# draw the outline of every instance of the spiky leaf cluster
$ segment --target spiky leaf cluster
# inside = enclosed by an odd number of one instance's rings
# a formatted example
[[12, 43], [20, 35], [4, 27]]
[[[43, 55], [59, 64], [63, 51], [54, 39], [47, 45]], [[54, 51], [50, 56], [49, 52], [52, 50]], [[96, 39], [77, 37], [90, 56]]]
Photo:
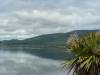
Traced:
[[[75, 69], [74, 70], [73, 74], [77, 73], [75, 74], [79, 75], [100, 75], [100, 32], [93, 32], [89, 33], [86, 33], [88, 34], [79, 37], [75, 34], [70, 36], [67, 42], [67, 50], [68, 50], [75, 54], [75, 58], [70, 61], [71, 69]], [[67, 63], [66, 61], [65, 65]]]

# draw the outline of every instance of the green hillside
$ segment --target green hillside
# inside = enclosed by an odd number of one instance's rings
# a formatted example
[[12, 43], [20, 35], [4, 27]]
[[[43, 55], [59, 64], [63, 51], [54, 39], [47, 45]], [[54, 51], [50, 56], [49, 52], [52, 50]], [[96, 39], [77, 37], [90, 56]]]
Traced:
[[73, 57], [73, 55], [68, 52], [65, 52], [66, 48], [65, 47], [67, 39], [70, 35], [70, 34], [74, 34], [75, 33], [79, 35], [80, 36], [88, 32], [93, 32], [97, 30], [76, 30], [78, 31], [74, 31], [66, 33], [61, 33], [51, 34], [43, 35], [27, 39], [23, 40], [19, 40], [13, 39], [15, 40], [9, 40], [1, 41], [0, 46], [0, 48], [2, 48], [6, 50], [7, 49], [11, 50], [12, 51], [20, 51], [20, 50], [22, 51], [29, 52], [29, 53], [37, 55], [43, 57], [49, 58], [62, 60], [65, 59], [69, 59]]

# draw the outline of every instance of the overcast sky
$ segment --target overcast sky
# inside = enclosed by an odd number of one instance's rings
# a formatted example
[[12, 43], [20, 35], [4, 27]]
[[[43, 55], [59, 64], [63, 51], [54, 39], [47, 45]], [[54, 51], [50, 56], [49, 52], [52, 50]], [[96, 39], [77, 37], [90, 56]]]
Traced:
[[44, 34], [57, 33], [67, 32], [72, 30], [89, 29], [99, 29], [100, 27], [100, 0], [0, 0], [0, 40], [11, 39], [23, 39], [32, 37]]

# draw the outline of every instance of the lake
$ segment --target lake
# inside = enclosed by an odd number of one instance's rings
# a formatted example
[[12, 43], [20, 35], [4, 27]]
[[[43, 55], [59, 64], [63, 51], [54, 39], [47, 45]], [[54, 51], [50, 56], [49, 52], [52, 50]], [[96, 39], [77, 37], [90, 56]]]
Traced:
[[34, 54], [26, 53], [28, 52], [18, 51], [14, 52], [13, 50], [13, 52], [8, 50], [9, 51], [1, 49], [0, 52], [0, 75], [66, 75], [66, 72], [63, 70], [62, 65], [63, 61], [59, 60], [57, 60], [46, 58], [35, 56]]

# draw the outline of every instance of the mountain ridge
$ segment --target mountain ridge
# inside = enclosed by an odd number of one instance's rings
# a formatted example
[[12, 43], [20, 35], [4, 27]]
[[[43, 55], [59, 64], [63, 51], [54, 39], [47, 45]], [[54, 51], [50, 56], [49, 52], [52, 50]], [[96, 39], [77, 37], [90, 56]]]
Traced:
[[75, 33], [79, 35], [79, 36], [82, 35], [83, 35], [89, 32], [95, 32], [100, 30], [76, 30], [78, 31], [73, 31], [65, 33], [61, 33], [51, 34], [43, 35], [31, 38], [30, 38], [23, 40], [18, 40], [12, 39], [14, 40], [1, 41], [0, 46], [0, 48], [6, 48], [12, 51], [23, 51], [33, 54], [43, 57], [55, 59], [59, 59], [63, 60], [65, 59], [69, 59], [73, 57], [73, 55], [68, 52], [65, 52], [66, 48], [66, 46], [65, 48], [66, 42], [67, 40], [70, 35], [70, 34], [74, 34]]

